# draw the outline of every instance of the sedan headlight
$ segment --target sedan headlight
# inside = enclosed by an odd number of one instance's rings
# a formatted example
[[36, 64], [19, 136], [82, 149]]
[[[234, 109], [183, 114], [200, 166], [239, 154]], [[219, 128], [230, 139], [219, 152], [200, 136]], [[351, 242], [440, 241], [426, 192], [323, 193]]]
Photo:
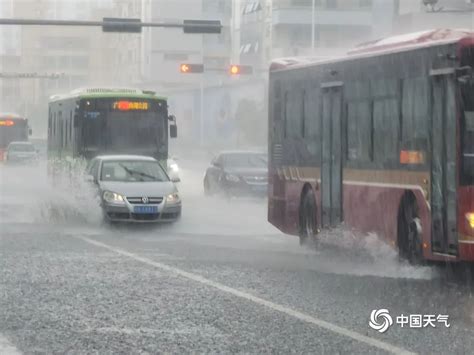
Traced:
[[117, 193], [109, 191], [105, 191], [103, 194], [103, 198], [107, 203], [116, 204], [124, 204], [124, 197], [121, 195]]
[[227, 174], [225, 177], [227, 181], [234, 182], [239, 182], [240, 180], [240, 178], [236, 175], [231, 174]]
[[175, 204], [180, 202], [180, 198], [178, 193], [171, 193], [173, 194], [169, 194], [166, 198], [166, 202], [168, 203]]

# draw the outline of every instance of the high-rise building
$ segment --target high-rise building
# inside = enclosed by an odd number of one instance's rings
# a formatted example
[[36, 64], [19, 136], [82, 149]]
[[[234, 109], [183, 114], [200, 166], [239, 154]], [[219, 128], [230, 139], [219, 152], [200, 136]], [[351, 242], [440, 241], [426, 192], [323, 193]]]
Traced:
[[[139, 34], [103, 33], [100, 27], [15, 26], [0, 26], [0, 52], [1, 72], [9, 75], [24, 74], [58, 74], [56, 78], [20, 78], [16, 77], [0, 79], [0, 111], [15, 111], [29, 118], [35, 135], [46, 135], [47, 105], [51, 94], [64, 93], [81, 86], [101, 85], [132, 86], [140, 81], [141, 43]], [[104, 17], [141, 17], [141, 0], [78, 0], [68, 1], [46, 0], [1, 0], [2, 17], [11, 18], [78, 20], [100, 20]]]

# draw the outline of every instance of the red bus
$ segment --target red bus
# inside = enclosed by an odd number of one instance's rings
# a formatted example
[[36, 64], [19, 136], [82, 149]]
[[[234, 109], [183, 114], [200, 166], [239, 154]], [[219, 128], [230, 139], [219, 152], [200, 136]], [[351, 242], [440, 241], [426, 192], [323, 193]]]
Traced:
[[0, 161], [3, 161], [4, 159], [6, 149], [11, 142], [16, 141], [28, 141], [28, 135], [32, 133], [28, 125], [28, 120], [16, 114], [4, 113], [5, 114], [0, 113]]
[[414, 263], [426, 260], [474, 261], [474, 32], [467, 30], [435, 30], [376, 41], [359, 47], [343, 58], [321, 62], [302, 59], [278, 60], [271, 64], [269, 84], [269, 187], [268, 220], [283, 232], [299, 236], [302, 243], [315, 239], [321, 228], [343, 227], [362, 233], [375, 232], [397, 248], [402, 257]]

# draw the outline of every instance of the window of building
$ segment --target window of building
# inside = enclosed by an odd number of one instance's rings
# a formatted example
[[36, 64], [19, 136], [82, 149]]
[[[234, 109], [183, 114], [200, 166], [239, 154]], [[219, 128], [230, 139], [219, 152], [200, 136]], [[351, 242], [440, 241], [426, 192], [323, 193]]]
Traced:
[[312, 0], [292, 0], [291, 3], [294, 6], [306, 6], [304, 7], [312, 6]]
[[165, 61], [184, 61], [188, 60], [189, 56], [188, 54], [184, 53], [171, 52], [168, 52], [164, 53], [163, 57]]
[[336, 0], [327, 0], [326, 5], [327, 8], [337, 8], [338, 4], [338, 1]]

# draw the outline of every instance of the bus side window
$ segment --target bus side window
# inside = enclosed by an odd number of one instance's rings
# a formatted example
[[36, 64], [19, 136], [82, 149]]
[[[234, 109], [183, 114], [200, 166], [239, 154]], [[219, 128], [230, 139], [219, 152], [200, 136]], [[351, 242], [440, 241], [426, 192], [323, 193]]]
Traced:
[[68, 130], [69, 128], [68, 121], [66, 118], [64, 121], [65, 128], [64, 141], [65, 142], [64, 145], [66, 147], [68, 147]]
[[321, 124], [321, 116], [318, 109], [318, 91], [314, 90], [307, 90], [304, 92], [303, 109], [303, 119], [304, 135], [306, 146], [309, 153], [316, 157], [318, 162], [320, 161], [321, 133], [320, 134]]
[[303, 122], [303, 92], [300, 90], [293, 90], [286, 93], [285, 114], [285, 138], [297, 138], [303, 136], [302, 132]]
[[58, 120], [58, 140], [59, 144], [58, 145], [61, 151], [61, 148], [62, 150], [64, 144], [63, 139], [64, 139], [63, 130], [63, 125], [64, 123], [62, 119], [62, 112], [60, 111], [59, 110], [57, 118]]
[[372, 159], [373, 149], [372, 134], [372, 118], [371, 101], [356, 101], [348, 102], [347, 109], [348, 110], [347, 115], [347, 159], [353, 161], [370, 162]]
[[374, 126], [374, 160], [379, 163], [398, 161], [398, 149], [399, 128], [400, 124], [399, 119], [399, 107], [397, 98], [389, 98], [385, 99], [375, 100], [373, 108]]
[[47, 133], [48, 137], [47, 143], [49, 148], [51, 148], [52, 132], [52, 114], [51, 109], [49, 109], [48, 120], [48, 129]]
[[412, 143], [418, 141], [427, 141], [428, 137], [428, 121], [429, 85], [427, 78], [409, 78], [403, 80], [402, 91], [402, 140], [408, 149]]
[[283, 117], [284, 119], [283, 125], [284, 129], [283, 136], [285, 138], [287, 138], [288, 132], [289, 111], [289, 93], [287, 90], [284, 95]]
[[53, 139], [53, 146], [56, 147], [56, 129], [57, 117], [56, 112], [54, 112], [53, 117], [53, 122], [52, 126], [53, 130], [52, 129]]
[[69, 141], [72, 142], [72, 135], [73, 119], [73, 113], [74, 112], [70, 111], [69, 124]]

